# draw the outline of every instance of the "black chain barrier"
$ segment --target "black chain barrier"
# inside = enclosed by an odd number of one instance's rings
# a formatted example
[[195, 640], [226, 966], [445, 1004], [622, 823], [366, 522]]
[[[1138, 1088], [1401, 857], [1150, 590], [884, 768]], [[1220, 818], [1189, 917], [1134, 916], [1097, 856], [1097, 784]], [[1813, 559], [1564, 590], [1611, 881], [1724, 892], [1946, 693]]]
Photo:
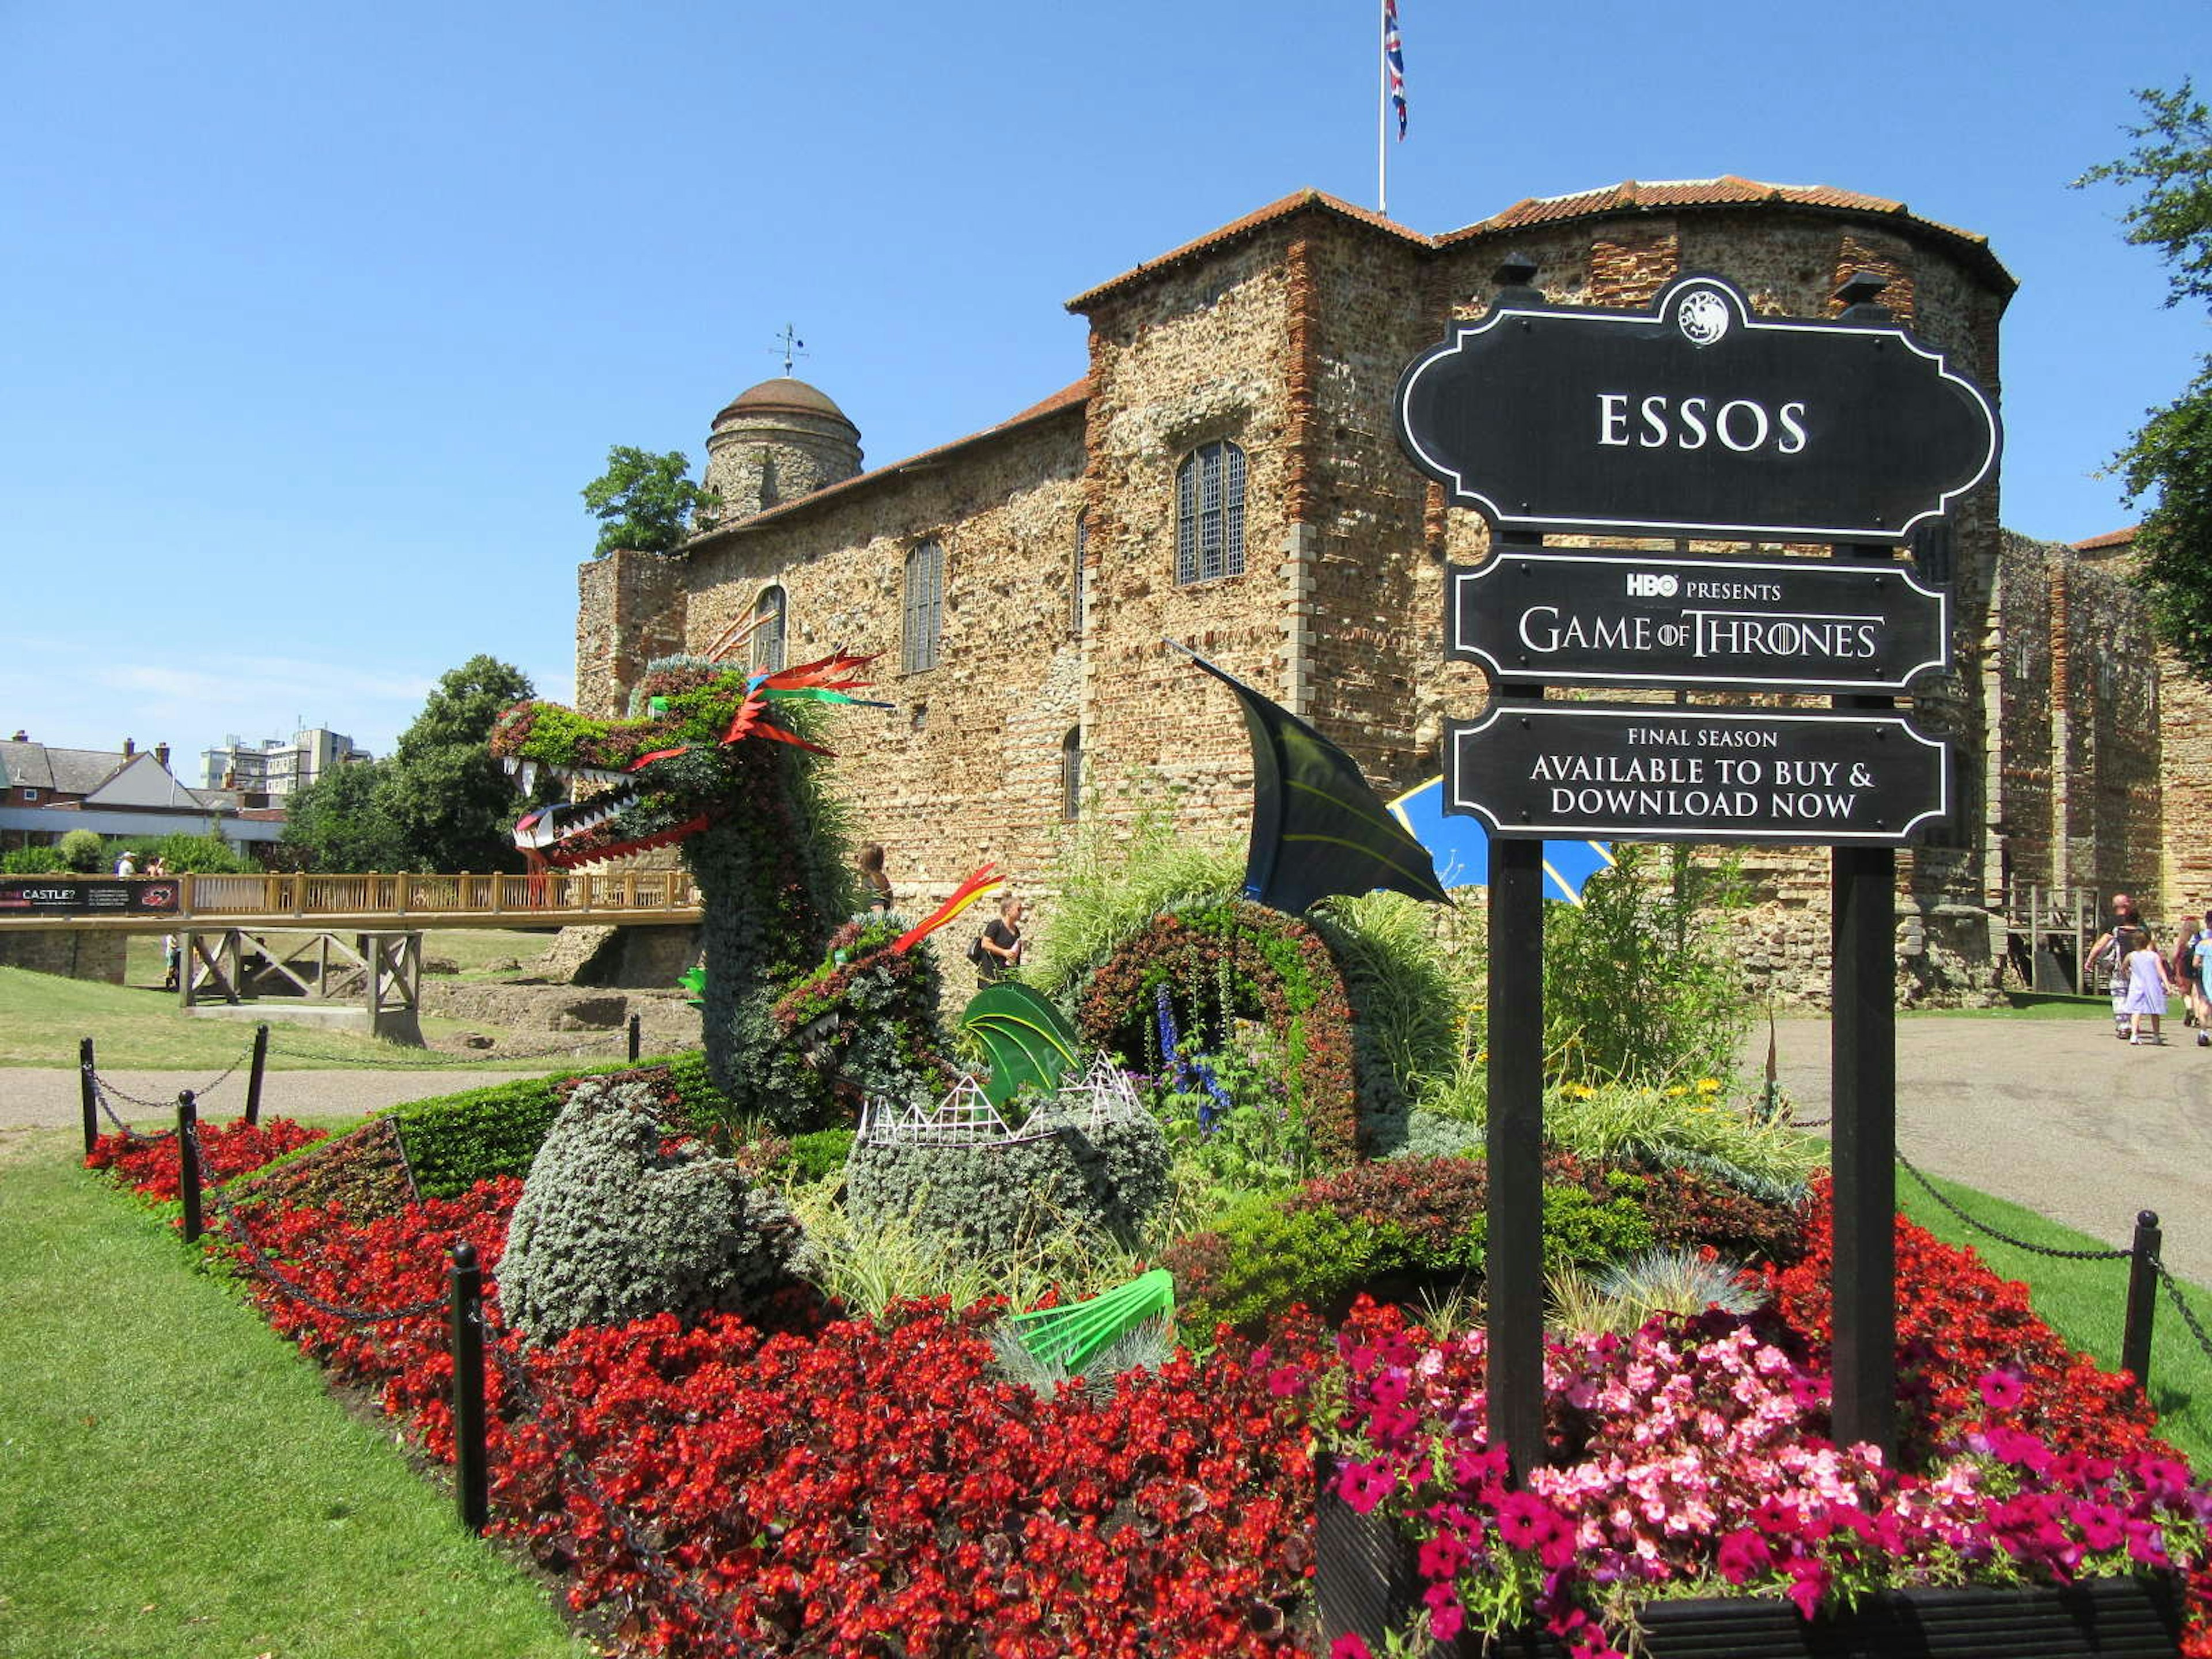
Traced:
[[2212, 1340], [2182, 1294], [2177, 1280], [2160, 1259], [2154, 1255], [2150, 1261], [2168, 1297], [2208, 1360], [2212, 1360]]
[[203, 1192], [212, 1197], [220, 1217], [241, 1247], [252, 1257], [252, 1267], [289, 1297], [320, 1312], [354, 1324], [391, 1323], [443, 1310], [448, 1304], [444, 1295], [398, 1309], [377, 1310], [335, 1303], [321, 1297], [301, 1285], [258, 1244], [206, 1160], [196, 1132], [190, 1139], [190, 1150], [199, 1170]]
[[[174, 1097], [166, 1100], [148, 1099], [134, 1096], [103, 1077], [95, 1070], [91, 1074], [100, 1092], [145, 1110], [164, 1113], [173, 1110]], [[235, 1074], [252, 1057], [255, 1044], [250, 1041], [246, 1048], [230, 1066], [206, 1085], [191, 1091], [197, 1100], [202, 1100]]]
[[95, 1072], [88, 1073], [96, 1104], [129, 1145], [140, 1146], [157, 1144], [173, 1139], [177, 1132], [173, 1128], [149, 1134], [135, 1130], [119, 1116], [107, 1098], [108, 1088]]
[[2134, 1253], [2128, 1249], [2070, 1250], [2038, 1245], [2009, 1235], [1969, 1214], [1940, 1193], [1900, 1151], [1894, 1154], [1896, 1160], [1940, 1206], [1965, 1224], [2010, 1246], [2035, 1255], [2058, 1259], [2085, 1261], [2117, 1261], [2131, 1259]]

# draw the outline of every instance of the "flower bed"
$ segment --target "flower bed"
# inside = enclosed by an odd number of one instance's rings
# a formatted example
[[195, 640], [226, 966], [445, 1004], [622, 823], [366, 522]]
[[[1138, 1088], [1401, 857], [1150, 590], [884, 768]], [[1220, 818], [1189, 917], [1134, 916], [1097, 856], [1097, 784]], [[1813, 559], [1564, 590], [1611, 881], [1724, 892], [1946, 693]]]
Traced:
[[[1397, 1311], [1360, 1302], [1337, 1341], [1301, 1311], [1255, 1347], [1221, 1330], [1213, 1356], [1125, 1375], [1103, 1395], [1068, 1388], [1047, 1399], [997, 1376], [981, 1328], [996, 1309], [908, 1304], [878, 1326], [798, 1301], [682, 1328], [671, 1316], [578, 1333], [533, 1351], [495, 1328], [491, 1394], [495, 1526], [570, 1576], [570, 1597], [644, 1651], [720, 1656], [729, 1632], [772, 1650], [874, 1655], [1288, 1655], [1316, 1650], [1305, 1611], [1313, 1553], [1316, 1431], [1332, 1445], [1327, 1482], [1353, 1510], [1394, 1518], [1413, 1554], [1416, 1596], [1436, 1637], [1536, 1624], [1589, 1655], [1619, 1649], [1632, 1608], [1644, 1597], [1764, 1592], [1812, 1609], [1903, 1584], [2059, 1583], [2141, 1565], [2188, 1564], [2199, 1592], [2209, 1498], [2125, 1387], [2074, 1356], [1977, 1260], [1899, 1224], [1905, 1461], [1899, 1469], [1826, 1440], [1826, 1192], [1814, 1192], [1802, 1263], [1768, 1270], [1776, 1311], [1748, 1320], [1719, 1314], [1553, 1345], [1547, 1424], [1560, 1455], [1516, 1492], [1483, 1437], [1480, 1336], [1435, 1340]], [[276, 1328], [338, 1376], [367, 1386], [432, 1456], [453, 1456], [443, 1295], [452, 1245], [471, 1242], [494, 1279], [520, 1183], [507, 1177], [374, 1218], [276, 1197], [251, 1215], [255, 1240], [311, 1297], [368, 1310], [426, 1310], [369, 1324], [325, 1312], [249, 1273], [250, 1292]], [[2212, 1656], [2199, 1593], [2187, 1650]], [[1424, 1193], [1450, 1171], [1415, 1171]]]
[[[241, 1118], [227, 1123], [202, 1123], [197, 1131], [205, 1166], [218, 1182], [257, 1170], [276, 1158], [324, 1139], [325, 1132], [305, 1127], [291, 1119], [279, 1117], [252, 1126]], [[179, 1158], [173, 1133], [150, 1139], [116, 1133], [100, 1136], [84, 1161], [87, 1168], [109, 1173], [117, 1182], [154, 1202], [173, 1202], [180, 1197]]]

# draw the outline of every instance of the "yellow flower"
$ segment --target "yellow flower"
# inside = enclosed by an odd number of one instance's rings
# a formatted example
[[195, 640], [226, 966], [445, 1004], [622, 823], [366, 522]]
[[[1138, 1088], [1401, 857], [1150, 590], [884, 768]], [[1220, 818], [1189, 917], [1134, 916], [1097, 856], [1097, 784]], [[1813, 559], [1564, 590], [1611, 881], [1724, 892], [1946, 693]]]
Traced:
[[1717, 1079], [1708, 1077], [1699, 1079], [1695, 1086], [1700, 1094], [1709, 1095], [1717, 1093], [1723, 1085]]

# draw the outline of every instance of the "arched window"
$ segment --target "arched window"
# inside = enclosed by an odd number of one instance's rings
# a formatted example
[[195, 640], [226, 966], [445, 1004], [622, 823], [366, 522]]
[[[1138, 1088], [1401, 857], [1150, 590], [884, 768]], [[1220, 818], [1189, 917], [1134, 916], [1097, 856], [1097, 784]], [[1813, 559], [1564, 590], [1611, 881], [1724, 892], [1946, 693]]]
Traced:
[[1082, 801], [1082, 753], [1080, 727], [1070, 728], [1064, 738], [1062, 745], [1062, 818], [1072, 821], [1079, 818]]
[[1220, 440], [1195, 448], [1183, 460], [1177, 472], [1176, 581], [1189, 584], [1243, 573], [1245, 566], [1243, 538], [1246, 465], [1244, 453], [1235, 443]]
[[762, 591], [754, 607], [754, 617], [757, 623], [750, 641], [750, 669], [755, 672], [781, 671], [786, 665], [787, 595], [781, 585], [771, 585]]
[[938, 664], [942, 626], [943, 593], [943, 556], [940, 545], [932, 539], [920, 544], [907, 555], [904, 568], [902, 644], [902, 669], [908, 673], [932, 669]]
[[1085, 512], [1079, 510], [1076, 516], [1071, 572], [1070, 633], [1079, 636], [1085, 628], [1085, 562], [1087, 549], [1087, 517]]

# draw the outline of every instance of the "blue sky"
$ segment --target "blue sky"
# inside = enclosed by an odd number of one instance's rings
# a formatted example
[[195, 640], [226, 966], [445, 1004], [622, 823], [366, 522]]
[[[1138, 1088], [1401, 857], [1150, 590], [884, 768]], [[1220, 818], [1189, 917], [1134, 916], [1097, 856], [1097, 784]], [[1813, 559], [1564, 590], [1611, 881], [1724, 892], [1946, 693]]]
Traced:
[[[1130, 0], [1099, 6], [531, 4], [331, 8], [0, 0], [1, 602], [11, 623], [0, 661], [0, 728], [71, 746], [206, 745], [325, 723], [385, 753], [439, 674], [479, 651], [517, 663], [551, 696], [571, 691], [575, 568], [594, 538], [577, 495], [617, 442], [702, 456], [714, 411], [781, 367], [775, 337], [788, 321], [808, 343], [797, 372], [839, 400], [876, 465], [992, 424], [1083, 374], [1085, 335], [1066, 298], [1302, 185], [1375, 203], [1376, 0]], [[2212, 9], [2197, 0], [2086, 6], [1878, 0], [1851, 9], [1627, 5], [1485, 7], [1401, 0], [1413, 126], [1390, 155], [1391, 215], [1425, 234], [1456, 228], [1519, 200], [1620, 181], [1722, 174], [1859, 189], [1985, 234], [2022, 284], [2006, 325], [2004, 521], [2033, 536], [2079, 540], [2130, 521], [2115, 483], [2094, 476], [2144, 411], [2179, 391], [2208, 339], [2203, 314], [2163, 309], [2163, 268], [2119, 239], [2120, 192], [2065, 188], [2081, 170], [2124, 150], [2136, 88], [2212, 79]]]

